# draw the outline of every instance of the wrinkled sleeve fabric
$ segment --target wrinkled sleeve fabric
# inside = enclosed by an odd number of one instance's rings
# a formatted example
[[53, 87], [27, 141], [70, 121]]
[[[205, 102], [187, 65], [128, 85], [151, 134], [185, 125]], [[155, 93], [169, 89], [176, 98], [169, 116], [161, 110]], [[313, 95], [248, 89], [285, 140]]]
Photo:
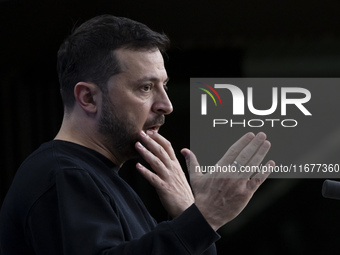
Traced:
[[56, 174], [56, 183], [44, 194], [39, 198], [31, 209], [27, 218], [25, 232], [26, 239], [37, 255], [61, 254], [68, 255], [83, 254], [81, 255], [108, 254], [156, 254], [203, 254], [208, 255], [217, 254], [214, 242], [219, 239], [219, 235], [210, 227], [194, 204], [172, 221], [163, 222], [155, 226], [152, 230], [138, 238], [127, 241], [122, 230], [119, 213], [115, 209], [114, 201], [110, 201], [110, 197], [87, 172], [76, 169], [67, 169]]

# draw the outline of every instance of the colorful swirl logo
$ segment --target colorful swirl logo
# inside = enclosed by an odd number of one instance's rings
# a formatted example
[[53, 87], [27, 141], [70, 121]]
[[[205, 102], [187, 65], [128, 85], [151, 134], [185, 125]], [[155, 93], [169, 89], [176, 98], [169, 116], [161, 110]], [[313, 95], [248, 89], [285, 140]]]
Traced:
[[[209, 89], [213, 92], [217, 97], [219, 101], [221, 106], [222, 106], [222, 102], [220, 97], [216, 90], [211, 86], [207, 84], [199, 82], [196, 83], [201, 84], [205, 86], [206, 86], [208, 89], [207, 89], [201, 87], [197, 88], [205, 92], [211, 97], [214, 102], [215, 106], [217, 106], [217, 103], [215, 98], [213, 94], [208, 90]], [[202, 94], [201, 97], [201, 113], [202, 115], [206, 115], [207, 113], [207, 96], [206, 94]]]

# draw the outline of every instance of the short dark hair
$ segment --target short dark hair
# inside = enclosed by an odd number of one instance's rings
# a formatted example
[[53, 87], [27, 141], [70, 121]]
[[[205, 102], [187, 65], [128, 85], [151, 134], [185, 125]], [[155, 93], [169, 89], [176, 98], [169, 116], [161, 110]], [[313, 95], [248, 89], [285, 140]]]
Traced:
[[70, 36], [63, 42], [58, 52], [58, 56], [57, 69], [59, 78], [61, 94], [65, 109], [72, 109], [75, 101], [74, 94], [74, 88], [77, 83], [81, 81], [95, 83], [105, 93], [107, 89], [107, 82], [110, 77], [120, 72], [120, 65], [113, 51], [120, 48], [126, 48], [134, 50], [148, 50], [159, 49], [163, 54], [169, 45], [169, 38], [163, 33], [155, 32], [145, 25], [127, 18], [108, 15], [102, 15], [93, 18], [87, 21], [74, 30]]

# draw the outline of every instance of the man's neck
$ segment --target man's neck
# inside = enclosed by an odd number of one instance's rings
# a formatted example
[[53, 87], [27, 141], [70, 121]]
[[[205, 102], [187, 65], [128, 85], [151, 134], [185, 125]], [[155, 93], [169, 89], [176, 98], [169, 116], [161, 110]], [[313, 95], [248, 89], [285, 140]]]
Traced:
[[101, 141], [100, 136], [97, 131], [93, 131], [91, 128], [91, 125], [79, 125], [80, 121], [77, 125], [73, 125], [71, 120], [67, 120], [64, 118], [62, 125], [59, 131], [54, 140], [61, 140], [70, 142], [78, 144], [94, 150], [98, 152], [110, 160], [119, 167], [125, 162], [119, 160], [115, 157], [114, 153], [107, 148]]

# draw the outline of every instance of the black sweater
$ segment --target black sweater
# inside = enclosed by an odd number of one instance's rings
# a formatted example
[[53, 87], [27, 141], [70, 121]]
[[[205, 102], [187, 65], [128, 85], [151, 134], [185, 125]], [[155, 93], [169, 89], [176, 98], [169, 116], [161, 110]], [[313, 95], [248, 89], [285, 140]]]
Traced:
[[24, 161], [17, 173], [1, 209], [0, 216], [0, 238], [3, 255], [38, 254], [44, 255], [55, 254], [75, 255], [113, 254], [140, 254], [144, 255], [153, 254], [216, 254], [214, 242], [220, 237], [209, 225], [194, 204], [175, 219], [157, 224], [151, 216], [138, 196], [132, 189], [118, 174], [118, 168], [108, 159], [95, 151], [77, 144], [56, 140], [44, 144]]

